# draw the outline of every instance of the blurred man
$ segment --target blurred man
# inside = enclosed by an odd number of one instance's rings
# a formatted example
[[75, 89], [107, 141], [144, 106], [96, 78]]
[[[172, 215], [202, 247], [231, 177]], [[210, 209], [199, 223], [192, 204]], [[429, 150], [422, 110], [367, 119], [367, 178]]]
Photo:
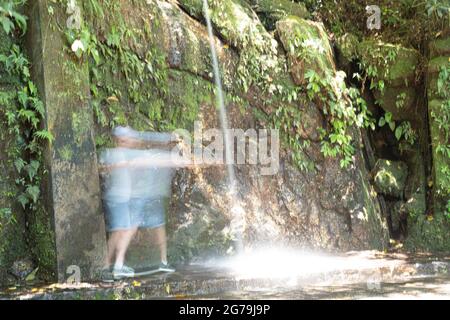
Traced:
[[105, 264], [102, 277], [106, 280], [111, 280], [111, 281], [134, 276], [134, 270], [124, 264], [125, 260], [125, 256], [129, 245], [138, 228], [138, 224], [133, 219], [130, 209], [130, 199], [132, 188], [131, 168], [128, 160], [133, 148], [139, 145], [139, 141], [133, 131], [128, 128], [118, 127], [113, 130], [113, 136], [116, 147], [104, 150], [101, 154], [99, 160], [99, 167], [103, 180], [103, 202], [105, 210], [105, 216], [107, 231], [109, 233], [107, 258]]
[[109, 234], [108, 245], [108, 252], [103, 273], [103, 281], [111, 281], [135, 276], [135, 272], [131, 267], [124, 265], [126, 253], [131, 241], [139, 228], [153, 229], [156, 242], [160, 252], [160, 263], [157, 268], [151, 271], [172, 272], [176, 271], [167, 262], [167, 242], [165, 225], [166, 221], [165, 213], [167, 203], [171, 193], [171, 184], [175, 168], [190, 166], [190, 162], [183, 159], [174, 157], [171, 151], [172, 141], [172, 135], [167, 133], [139, 132], [127, 127], [118, 127], [113, 130], [113, 135], [116, 147], [104, 150], [100, 156], [99, 166], [103, 182], [103, 199], [107, 230]]
[[160, 255], [160, 265], [153, 271], [169, 272], [173, 272], [176, 270], [169, 266], [167, 259], [166, 217], [165, 212], [171, 193], [171, 184], [175, 169], [180, 165], [172, 161], [170, 149], [171, 143], [171, 134], [163, 133], [139, 132], [140, 139], [148, 150], [136, 150], [132, 160], [133, 166], [131, 177], [132, 186], [130, 202], [131, 206], [131, 210], [140, 229], [151, 229]]

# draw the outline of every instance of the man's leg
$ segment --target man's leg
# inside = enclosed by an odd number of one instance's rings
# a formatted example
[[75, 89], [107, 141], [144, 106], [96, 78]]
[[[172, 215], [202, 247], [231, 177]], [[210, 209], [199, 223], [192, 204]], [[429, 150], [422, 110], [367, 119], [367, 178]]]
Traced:
[[137, 231], [137, 228], [132, 228], [134, 229], [124, 230], [118, 231], [119, 235], [118, 236], [118, 240], [116, 246], [116, 253], [115, 266], [113, 267], [120, 269], [124, 266], [125, 256], [130, 243]]
[[105, 269], [109, 268], [113, 264], [114, 260], [116, 254], [117, 244], [120, 238], [120, 231], [114, 231], [110, 233], [109, 238], [107, 244], [107, 254], [105, 264]]
[[167, 242], [165, 225], [164, 225], [155, 229], [154, 233], [155, 237], [155, 241], [159, 249], [160, 253], [160, 257], [161, 261], [164, 265], [168, 263], [167, 258]]

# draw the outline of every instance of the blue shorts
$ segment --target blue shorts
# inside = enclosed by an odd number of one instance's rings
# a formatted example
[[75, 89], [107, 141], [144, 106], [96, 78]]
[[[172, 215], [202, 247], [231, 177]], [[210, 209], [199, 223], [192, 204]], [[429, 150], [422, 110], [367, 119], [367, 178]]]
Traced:
[[110, 232], [121, 230], [127, 230], [137, 228], [156, 228], [165, 225], [165, 219], [166, 199], [156, 199], [134, 198], [127, 202], [123, 202], [119, 203], [114, 201], [104, 200], [105, 218], [107, 231]]
[[147, 228], [151, 229], [160, 227], [166, 224], [165, 219], [166, 199], [162, 198], [158, 199], [132, 198], [130, 201], [130, 209], [133, 223], [140, 228]]

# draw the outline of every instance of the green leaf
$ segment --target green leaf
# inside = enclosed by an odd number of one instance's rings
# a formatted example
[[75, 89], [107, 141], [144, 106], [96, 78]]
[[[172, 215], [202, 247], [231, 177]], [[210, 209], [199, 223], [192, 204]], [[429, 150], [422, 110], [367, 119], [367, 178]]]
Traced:
[[54, 138], [52, 134], [49, 131], [45, 130], [41, 130], [34, 133], [34, 136], [42, 140], [46, 140], [50, 142], [53, 142]]
[[36, 203], [38, 201], [40, 194], [40, 190], [38, 186], [32, 185], [34, 186], [28, 186], [26, 190], [27, 193], [29, 197], [32, 201], [34, 203]]
[[14, 164], [18, 173], [20, 174], [20, 173], [24, 167], [25, 167], [26, 163], [23, 159], [19, 158], [14, 161]]
[[94, 60], [97, 66], [100, 64], [100, 57], [99, 53], [97, 49], [93, 48], [90, 52], [92, 57]]
[[391, 122], [389, 122], [389, 126], [392, 131], [394, 131], [396, 126], [395, 122], [393, 121]]
[[403, 132], [403, 130], [401, 126], [400, 126], [396, 128], [395, 132], [395, 136], [397, 140], [400, 140], [402, 136]]
[[12, 21], [7, 17], [0, 17], [0, 20], [2, 24], [3, 30], [4, 30], [6, 34], [8, 34], [14, 29], [14, 25]]
[[25, 210], [26, 205], [29, 203], [29, 199], [23, 194], [22, 194], [18, 196], [18, 201], [22, 206]]
[[385, 117], [387, 123], [388, 121], [388, 123], [392, 121], [392, 113], [388, 112], [386, 112]]
[[39, 267], [37, 268], [28, 275], [25, 279], [25, 281], [30, 282], [35, 280], [37, 272], [38, 272], [39, 268]]

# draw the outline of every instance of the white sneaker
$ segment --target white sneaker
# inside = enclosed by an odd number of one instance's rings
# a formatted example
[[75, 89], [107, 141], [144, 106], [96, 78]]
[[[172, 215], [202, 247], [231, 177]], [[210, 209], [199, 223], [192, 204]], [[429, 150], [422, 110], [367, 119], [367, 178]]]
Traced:
[[175, 269], [168, 264], [166, 263], [161, 263], [159, 266], [159, 271], [163, 272], [172, 273], [176, 271]]
[[122, 268], [114, 268], [113, 271], [113, 276], [115, 280], [119, 280], [125, 278], [131, 278], [135, 276], [135, 274], [134, 269], [131, 268], [127, 266], [123, 265]]

